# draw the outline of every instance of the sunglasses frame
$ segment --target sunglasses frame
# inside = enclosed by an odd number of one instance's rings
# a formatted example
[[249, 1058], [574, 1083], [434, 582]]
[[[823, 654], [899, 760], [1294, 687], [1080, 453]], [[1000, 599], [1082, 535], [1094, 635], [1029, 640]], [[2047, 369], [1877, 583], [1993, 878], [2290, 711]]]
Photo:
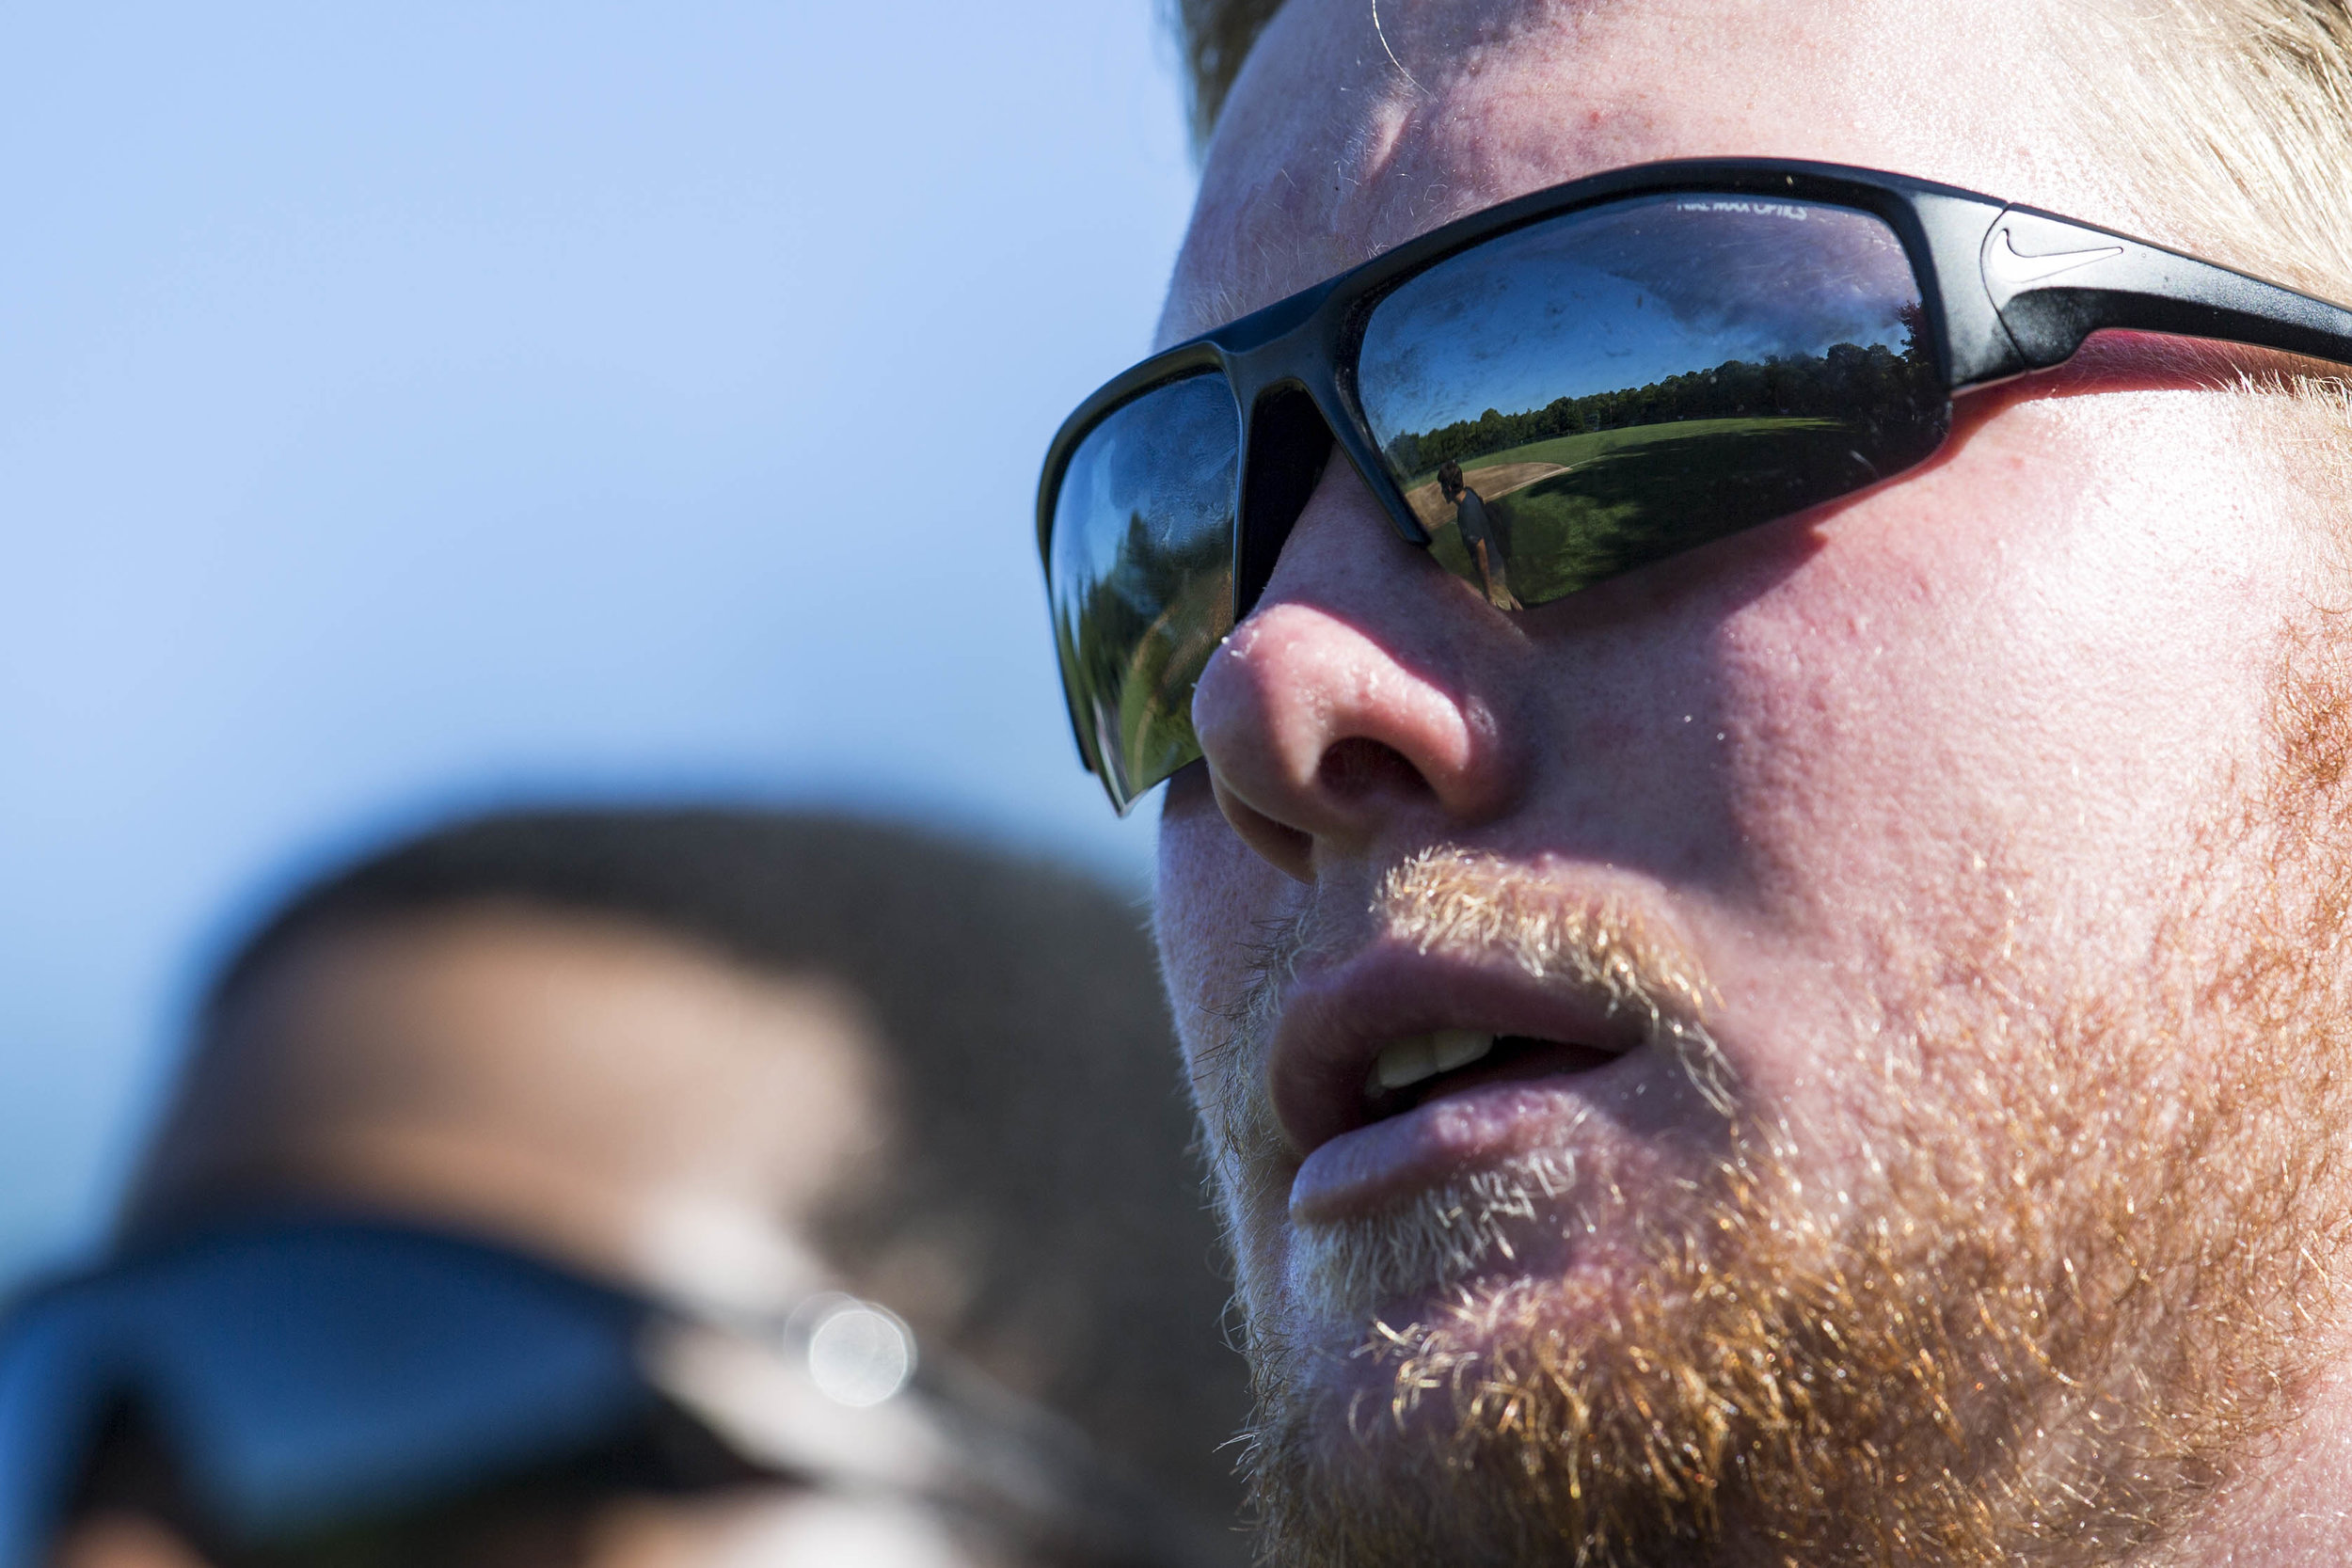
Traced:
[[[1737, 157], [1630, 166], [1530, 194], [1451, 222], [1323, 282], [1149, 356], [1090, 394], [1060, 427], [1048, 449], [1037, 501], [1039, 554], [1050, 575], [1054, 511], [1067, 468], [1081, 442], [1110, 414], [1157, 387], [1208, 370], [1224, 375], [1239, 411], [1239, 446], [1234, 513], [1232, 623], [1237, 626], [1256, 605], [1287, 537], [1337, 447], [1406, 541], [1425, 547], [1431, 540], [1381, 461], [1356, 387], [1357, 356], [1371, 311], [1391, 291], [1438, 261], [1540, 220], [1625, 198], [1683, 192], [1800, 200], [1862, 211], [1884, 220], [1899, 238], [1920, 290], [1935, 367], [1947, 397], [2063, 363], [2093, 331], [2120, 329], [2217, 340], [2352, 365], [2352, 309], [2143, 240], [1983, 194], [1887, 172], [1820, 163]], [[1073, 708], [1072, 724], [1085, 766], [1101, 776], [1101, 764]]]

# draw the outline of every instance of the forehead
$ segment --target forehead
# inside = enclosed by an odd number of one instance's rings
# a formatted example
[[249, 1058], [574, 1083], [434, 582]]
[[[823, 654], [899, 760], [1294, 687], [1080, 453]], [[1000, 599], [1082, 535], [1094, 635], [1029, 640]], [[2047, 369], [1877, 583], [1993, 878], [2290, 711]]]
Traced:
[[2067, 47], [2040, 0], [1289, 0], [1250, 57], [1219, 124], [1160, 328], [1162, 341], [1174, 341], [1299, 290], [1467, 212], [1591, 173], [1661, 158], [1745, 155], [1805, 158], [1893, 169], [2100, 218], [2123, 205], [2099, 177], [2068, 117]]
[[491, 904], [383, 919], [315, 936], [261, 977], [234, 1020], [278, 1048], [317, 1058], [387, 1056], [416, 1069], [488, 1080], [506, 1063], [568, 1056], [598, 1069], [610, 1062], [603, 1043], [616, 1037], [635, 1041], [630, 1056], [704, 1063], [724, 1054], [769, 1055], [786, 1052], [847, 1060], [873, 1050], [863, 1008], [849, 990], [816, 975], [803, 978], [762, 974], [712, 950], [628, 920]]

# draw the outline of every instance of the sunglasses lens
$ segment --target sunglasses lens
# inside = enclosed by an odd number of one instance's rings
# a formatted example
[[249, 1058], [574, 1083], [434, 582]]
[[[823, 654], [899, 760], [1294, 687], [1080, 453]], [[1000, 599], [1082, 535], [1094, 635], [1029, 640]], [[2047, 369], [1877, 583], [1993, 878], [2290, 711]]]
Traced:
[[1868, 486], [1929, 457], [1948, 430], [1949, 404], [1929, 351], [1919, 286], [1897, 234], [1877, 216], [1827, 204], [1690, 193], [1632, 198], [1536, 223], [1436, 263], [1385, 296], [1367, 321], [1358, 365], [1361, 403], [1391, 476], [1431, 535], [1436, 558], [1505, 608], [1543, 603], [1623, 572]]
[[1066, 690], [1082, 749], [1122, 815], [1142, 792], [1200, 755], [1189, 715], [1193, 687], [1208, 658], [1232, 626], [1233, 526], [1240, 436], [1239, 410], [1223, 375], [1207, 372], [1160, 386], [1117, 408], [1093, 427], [1072, 454], [1055, 499], [1048, 568], [1050, 601]]

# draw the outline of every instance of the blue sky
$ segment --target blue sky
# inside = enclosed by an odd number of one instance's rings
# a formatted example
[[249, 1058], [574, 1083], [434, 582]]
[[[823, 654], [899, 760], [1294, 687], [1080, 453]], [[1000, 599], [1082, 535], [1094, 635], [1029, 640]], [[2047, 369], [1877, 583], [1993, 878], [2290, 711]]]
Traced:
[[930, 0], [880, 10], [817, 0], [682, 6], [470, 3], [394, 7], [28, 5], [0, 10], [0, 1275], [87, 1243], [160, 1085], [193, 988], [241, 925], [309, 870], [454, 808], [547, 797], [807, 799], [942, 820], [1144, 884], [1152, 810], [1119, 825], [1071, 754], [1030, 543], [1033, 465], [1067, 407], [1142, 351], [1192, 188], [1173, 69], [1150, 0], [1046, 0], [984, 8]]

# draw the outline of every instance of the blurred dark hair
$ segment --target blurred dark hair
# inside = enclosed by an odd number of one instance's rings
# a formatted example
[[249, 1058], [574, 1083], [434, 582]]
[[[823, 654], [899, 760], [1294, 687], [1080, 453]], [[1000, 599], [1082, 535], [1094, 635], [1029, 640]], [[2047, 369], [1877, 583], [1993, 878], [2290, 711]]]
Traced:
[[[264, 921], [227, 962], [205, 1002], [183, 1084], [199, 1079], [239, 1002], [296, 950], [343, 932], [494, 906], [629, 922], [764, 973], [832, 978], [866, 1002], [884, 1036], [903, 1133], [898, 1189], [859, 1217], [878, 1243], [907, 1233], [955, 1238], [980, 1275], [961, 1333], [986, 1344], [997, 1328], [1048, 1317], [1057, 1343], [1046, 1398], [1165, 1476], [1202, 1475], [1204, 1456], [1230, 1435], [1247, 1408], [1241, 1364], [1221, 1340], [1225, 1291], [1213, 1261], [1217, 1244], [1190, 1155], [1191, 1123], [1139, 901], [1066, 868], [914, 829], [834, 815], [755, 809], [580, 809], [518, 810], [459, 822], [398, 845], [304, 889]], [[125, 1228], [142, 1239], [203, 1217], [216, 1194], [134, 1192]]]
[[1170, 18], [1177, 35], [1186, 74], [1188, 106], [1196, 145], [1206, 143], [1233, 83], [1257, 39], [1279, 8], [1283, 0], [1168, 0]]

